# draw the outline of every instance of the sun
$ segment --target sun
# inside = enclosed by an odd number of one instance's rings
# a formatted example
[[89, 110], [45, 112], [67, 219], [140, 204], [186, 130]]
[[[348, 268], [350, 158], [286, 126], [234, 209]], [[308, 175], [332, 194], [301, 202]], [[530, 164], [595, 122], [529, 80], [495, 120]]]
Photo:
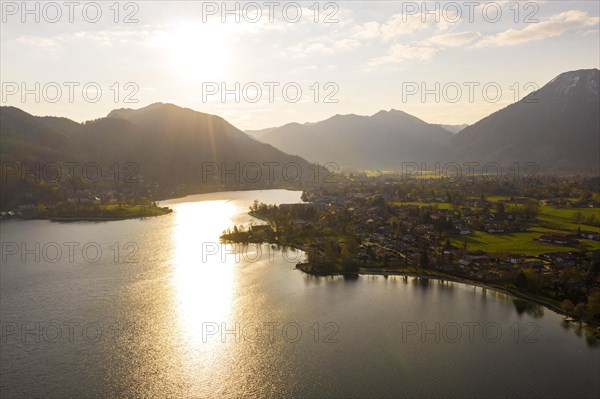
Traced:
[[167, 56], [176, 75], [190, 82], [211, 82], [223, 80], [226, 76], [230, 66], [230, 53], [229, 34], [223, 23], [186, 23], [167, 34], [165, 43], [167, 50]]

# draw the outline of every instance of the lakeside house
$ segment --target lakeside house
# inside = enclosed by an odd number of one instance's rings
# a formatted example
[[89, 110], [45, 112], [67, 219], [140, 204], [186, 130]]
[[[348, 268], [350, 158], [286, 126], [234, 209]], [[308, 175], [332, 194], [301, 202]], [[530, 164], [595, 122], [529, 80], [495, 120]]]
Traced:
[[600, 233], [595, 232], [591, 231], [581, 231], [581, 237], [587, 239], [596, 241], [600, 241]]

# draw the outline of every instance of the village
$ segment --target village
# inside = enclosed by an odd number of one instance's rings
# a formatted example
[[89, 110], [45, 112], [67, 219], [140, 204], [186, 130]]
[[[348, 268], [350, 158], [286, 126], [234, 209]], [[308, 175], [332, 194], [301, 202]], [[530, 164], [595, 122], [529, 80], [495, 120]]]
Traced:
[[[482, 188], [438, 181], [428, 181], [424, 186], [371, 179], [370, 184], [345, 182], [336, 186], [303, 192], [304, 203], [275, 206], [254, 202], [250, 214], [267, 221], [268, 225], [253, 225], [246, 232], [242, 225], [233, 232], [226, 232], [223, 237], [231, 241], [275, 242], [300, 248], [307, 252], [307, 261], [297, 267], [306, 272], [319, 275], [365, 273], [413, 273], [446, 276], [480, 282], [509, 290], [516, 290], [549, 302], [559, 308], [583, 318], [591, 319], [600, 316], [600, 234], [597, 196], [590, 196], [590, 200], [570, 197], [570, 202], [553, 197], [542, 199], [531, 196], [532, 187], [514, 187], [504, 190], [507, 194], [484, 195]], [[551, 218], [555, 213], [571, 215], [563, 221], [559, 217]], [[534, 188], [541, 193], [543, 187], [539, 184]]]

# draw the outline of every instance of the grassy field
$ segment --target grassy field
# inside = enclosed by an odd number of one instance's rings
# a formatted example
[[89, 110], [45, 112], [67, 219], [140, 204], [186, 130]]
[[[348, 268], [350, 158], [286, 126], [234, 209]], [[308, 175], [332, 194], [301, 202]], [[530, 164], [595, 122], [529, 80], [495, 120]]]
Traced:
[[464, 237], [458, 237], [452, 240], [453, 245], [462, 248], [465, 242], [467, 243], [467, 250], [472, 251], [476, 251], [480, 250], [495, 255], [507, 254], [511, 253], [515, 254], [522, 253], [526, 255], [535, 256], [545, 252], [556, 251], [567, 251], [574, 248], [546, 244], [533, 241], [542, 234], [535, 232], [524, 232], [501, 234], [492, 234], [479, 231], [476, 231], [469, 235]]
[[[520, 232], [501, 234], [492, 234], [480, 231], [476, 231], [467, 236], [455, 237], [451, 240], [453, 245], [462, 248], [466, 242], [468, 251], [482, 250], [494, 254], [521, 253], [531, 256], [536, 256], [540, 253], [575, 250], [579, 248], [542, 243], [534, 240], [545, 234], [553, 233], [558, 234], [575, 234], [578, 228], [589, 231], [600, 232], [600, 227], [576, 223], [575, 214], [579, 211], [585, 219], [594, 214], [600, 220], [600, 208], [557, 208], [550, 206], [540, 206], [540, 211], [536, 222], [525, 232]], [[392, 202], [394, 206], [408, 205], [425, 206], [436, 206], [440, 209], [453, 209], [451, 204], [435, 202], [428, 203], [424, 202]], [[581, 240], [582, 245], [587, 249], [600, 250], [600, 241]], [[509, 201], [510, 196], [485, 196], [486, 200], [493, 202], [502, 201]], [[509, 204], [507, 211], [511, 208]]]
[[594, 215], [600, 220], [600, 209], [596, 208], [556, 208], [549, 206], [541, 206], [538, 218], [540, 225], [544, 227], [573, 232], [579, 227], [583, 230], [598, 232], [600, 232], [600, 227], [598, 227], [582, 224], [575, 223], [575, 213], [580, 211], [584, 218]]
[[[480, 250], [494, 254], [506, 254], [511, 253], [516, 254], [520, 253], [531, 256], [537, 256], [542, 253], [548, 252], [567, 251], [579, 249], [574, 247], [555, 245], [534, 241], [545, 233], [558, 232], [562, 231], [551, 230], [537, 227], [532, 227], [529, 231], [501, 234], [492, 234], [480, 231], [476, 231], [467, 236], [461, 237], [456, 237], [452, 240], [452, 244], [460, 248], [467, 242], [467, 250], [472, 251]], [[581, 243], [588, 249], [600, 249], [600, 241], [582, 240]]]
[[510, 200], [510, 196], [485, 196], [484, 198], [488, 201], [493, 202], [504, 201], [508, 201]]
[[451, 210], [453, 209], [451, 204], [443, 202], [403, 202], [396, 201], [392, 202], [393, 207], [394, 206], [411, 205], [415, 205], [420, 207], [425, 206], [437, 206], [438, 209], [446, 209]]
[[[510, 196], [501, 196], [485, 195], [484, 198], [486, 201], [493, 202], [504, 201], [508, 201], [510, 200]], [[478, 200], [481, 198], [478, 196], [469, 196], [466, 198], [473, 200]]]

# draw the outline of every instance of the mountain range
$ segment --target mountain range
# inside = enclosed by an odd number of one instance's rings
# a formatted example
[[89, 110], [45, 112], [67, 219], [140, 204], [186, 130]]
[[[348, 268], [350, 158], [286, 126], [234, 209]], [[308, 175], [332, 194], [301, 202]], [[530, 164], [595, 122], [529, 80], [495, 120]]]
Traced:
[[288, 152], [316, 162], [335, 162], [342, 166], [358, 168], [399, 169], [403, 162], [455, 161], [460, 162], [493, 162], [504, 164], [533, 162], [548, 171], [583, 170], [597, 169], [599, 164], [600, 140], [599, 120], [598, 69], [589, 69], [568, 72], [561, 74], [538, 90], [519, 101], [486, 117], [472, 125], [434, 125], [398, 110], [381, 111], [371, 116], [337, 115], [321, 122], [300, 124], [292, 123], [279, 127], [249, 131], [253, 137]]
[[[305, 159], [289, 155], [270, 145], [256, 141], [220, 117], [199, 112], [169, 104], [158, 103], [139, 109], [120, 109], [112, 111], [105, 117], [82, 123], [59, 117], [44, 117], [34, 116], [15, 107], [0, 107], [0, 158], [3, 163], [13, 162], [24, 163], [28, 169], [37, 164], [45, 165], [53, 161], [62, 166], [66, 162], [97, 163], [109, 180], [115, 173], [110, 171], [111, 165], [135, 163], [135, 174], [149, 183], [155, 183], [164, 187], [187, 186], [189, 192], [197, 192], [228, 187], [237, 188], [253, 187], [260, 188], [293, 186], [297, 188], [312, 181], [315, 174], [313, 167]], [[21, 190], [23, 185], [10, 186], [3, 175], [3, 189]]]
[[[62, 117], [34, 116], [14, 107], [0, 107], [0, 159], [4, 162], [96, 162], [104, 166], [120, 163], [135, 162], [139, 173], [146, 181], [165, 186], [185, 185], [199, 191], [218, 189], [247, 181], [253, 188], [289, 186], [291, 182], [297, 188], [312, 181], [315, 173], [310, 162], [334, 162], [342, 167], [347, 166], [362, 169], [399, 169], [403, 162], [457, 161], [496, 162], [502, 164], [536, 162], [542, 171], [598, 171], [600, 147], [599, 69], [589, 69], [563, 73], [525, 98], [466, 127], [431, 124], [399, 110], [381, 111], [370, 116], [338, 115], [317, 123], [290, 123], [281, 127], [243, 132], [220, 117], [169, 104], [158, 103], [139, 109], [118, 109], [99, 119], [80, 123]], [[281, 167], [294, 163], [301, 171], [301, 184], [293, 181], [297, 170], [283, 177]], [[203, 173], [203, 167], [212, 162], [211, 174]]]
[[343, 167], [348, 166], [356, 168], [397, 168], [403, 160], [434, 160], [434, 156], [446, 146], [452, 137], [452, 133], [439, 126], [430, 124], [404, 112], [393, 109], [389, 111], [381, 111], [371, 116], [349, 115], [336, 115], [322, 122], [302, 124], [291, 123], [278, 128], [271, 129], [259, 136], [260, 140], [281, 149], [286, 152], [299, 155], [313, 162], [321, 163], [334, 162]]
[[448, 155], [462, 159], [470, 158], [477, 161], [514, 162], [534, 162], [546, 170], [580, 170], [593, 169], [597, 171], [600, 163], [600, 126], [599, 69], [589, 69], [562, 73], [544, 86], [517, 102], [484, 118], [476, 123], [467, 127], [452, 138], [448, 150]]

